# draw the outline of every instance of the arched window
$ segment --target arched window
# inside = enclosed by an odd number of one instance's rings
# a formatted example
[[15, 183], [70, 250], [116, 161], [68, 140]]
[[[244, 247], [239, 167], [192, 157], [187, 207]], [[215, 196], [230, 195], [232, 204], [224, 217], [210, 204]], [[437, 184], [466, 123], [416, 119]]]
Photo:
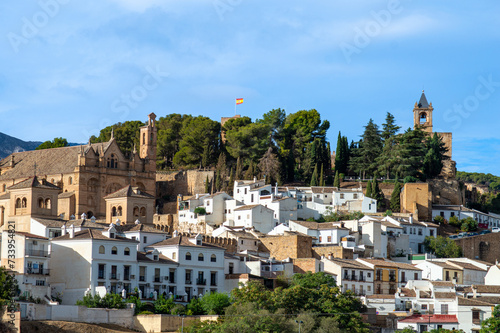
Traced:
[[117, 253], [117, 247], [113, 246], [111, 252], [112, 255], [116, 255]]
[[47, 209], [51, 209], [51, 202], [50, 198], [47, 198], [45, 201], [45, 208]]
[[39, 198], [38, 201], [38, 207], [41, 208], [45, 208], [45, 203], [43, 198]]
[[130, 250], [127, 246], [124, 250], [124, 255], [129, 256], [130, 254]]
[[143, 133], [143, 144], [146, 144], [146, 135], [147, 134]]
[[116, 183], [111, 183], [113, 184], [109, 184], [106, 190], [106, 194], [109, 194], [115, 192], [121, 188], [123, 187], [121, 185]]
[[5, 192], [6, 190], [6, 186], [4, 183], [2, 186], [2, 192]]
[[105, 254], [105, 248], [102, 244], [99, 248], [99, 254]]
[[217, 261], [216, 256], [217, 255], [213, 254], [211, 256], [211, 262], [216, 262]]
[[185, 256], [185, 260], [191, 260], [191, 253], [189, 252], [187, 252]]
[[117, 212], [116, 207], [112, 207], [112, 211], [111, 212], [112, 216], [117, 216]]
[[28, 199], [24, 198], [23, 197], [22, 202], [21, 204], [22, 208], [26, 208], [27, 206], [27, 200]]
[[16, 208], [21, 208], [22, 207], [21, 200], [19, 197], [16, 201]]
[[427, 121], [427, 114], [425, 112], [421, 112], [423, 113], [420, 113], [420, 124], [426, 123]]
[[68, 184], [71, 185], [73, 184], [73, 180], [72, 177], [69, 177], [68, 180]]
[[107, 167], [110, 168], [118, 168], [118, 163], [117, 158], [114, 154], [110, 154], [112, 155], [107, 159]]
[[141, 217], [145, 217], [146, 215], [146, 210], [143, 206], [140, 210], [140, 215]]
[[117, 210], [117, 214], [118, 216], [122, 216], [122, 208], [120, 205]]
[[137, 206], [133, 208], [133, 216], [135, 217], [139, 217], [139, 209]]
[[91, 178], [87, 183], [87, 191], [90, 192], [97, 192], [98, 190], [98, 180], [94, 178]]
[[175, 260], [176, 258], [176, 252], [173, 252], [172, 255], [172, 259]]
[[204, 261], [204, 255], [200, 253], [198, 257], [198, 261]]

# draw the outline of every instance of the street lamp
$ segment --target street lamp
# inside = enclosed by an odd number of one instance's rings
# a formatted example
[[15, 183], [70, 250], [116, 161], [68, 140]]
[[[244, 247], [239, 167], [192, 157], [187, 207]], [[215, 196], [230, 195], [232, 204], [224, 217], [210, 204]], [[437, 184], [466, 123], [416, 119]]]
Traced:
[[297, 322], [299, 326], [299, 333], [301, 333], [301, 324], [303, 324], [303, 322], [304, 321], [300, 320], [301, 321], [295, 320], [296, 324]]
[[181, 333], [183, 333], [184, 323], [184, 321], [185, 315], [180, 315], [181, 317]]

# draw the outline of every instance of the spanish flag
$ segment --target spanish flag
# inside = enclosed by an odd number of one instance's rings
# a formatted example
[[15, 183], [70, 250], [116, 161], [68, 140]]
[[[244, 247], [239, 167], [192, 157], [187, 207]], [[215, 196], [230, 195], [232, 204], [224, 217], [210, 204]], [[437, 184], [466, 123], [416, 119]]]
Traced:
[[236, 105], [242, 104], [243, 102], [243, 98], [240, 98], [236, 99]]

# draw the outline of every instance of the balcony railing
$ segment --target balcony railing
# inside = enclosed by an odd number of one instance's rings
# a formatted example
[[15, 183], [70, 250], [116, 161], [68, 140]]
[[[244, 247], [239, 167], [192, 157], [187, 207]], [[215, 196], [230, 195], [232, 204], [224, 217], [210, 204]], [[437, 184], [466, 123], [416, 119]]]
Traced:
[[155, 276], [153, 280], [153, 282], [159, 283], [160, 281], [161, 283], [161, 279], [160, 276]]
[[103, 271], [98, 271], [98, 279], [105, 279], [105, 272]]
[[130, 275], [124, 275], [124, 280], [129, 281], [130, 279]]
[[25, 273], [28, 274], [48, 275], [49, 275], [50, 271], [49, 269], [35, 269], [31, 267], [32, 268], [28, 267], [25, 269]]
[[217, 285], [216, 281], [211, 281], [210, 286], [217, 286]]
[[44, 250], [40, 250], [26, 249], [25, 254], [26, 256], [43, 257], [50, 257], [50, 253], [49, 252]]
[[118, 280], [120, 277], [121, 276], [117, 273], [110, 273], [110, 279], [113, 280]]
[[206, 285], [206, 279], [197, 279], [196, 282], [197, 285]]
[[139, 276], [139, 281], [143, 282], [147, 281], [146, 280], [145, 276]]
[[185, 284], [192, 284], [192, 281], [191, 280], [187, 280], [186, 279]]

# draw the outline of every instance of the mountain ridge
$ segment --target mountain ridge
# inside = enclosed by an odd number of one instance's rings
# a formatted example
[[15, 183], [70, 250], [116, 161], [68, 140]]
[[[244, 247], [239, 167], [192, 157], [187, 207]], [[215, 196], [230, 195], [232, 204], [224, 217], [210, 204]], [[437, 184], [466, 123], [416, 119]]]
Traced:
[[16, 152], [20, 152], [29, 150], [33, 150], [43, 142], [31, 141], [24, 141], [20, 139], [16, 138], [0, 132], [0, 160], [3, 159], [11, 154]]

